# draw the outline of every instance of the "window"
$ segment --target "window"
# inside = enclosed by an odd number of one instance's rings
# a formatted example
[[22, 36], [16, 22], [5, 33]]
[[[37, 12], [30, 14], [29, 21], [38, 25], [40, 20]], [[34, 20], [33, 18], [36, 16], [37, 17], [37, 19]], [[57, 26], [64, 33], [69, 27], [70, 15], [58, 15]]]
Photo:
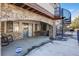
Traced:
[[13, 22], [11, 21], [7, 21], [7, 31], [8, 33], [13, 32]]
[[46, 23], [41, 22], [41, 29], [44, 31], [46, 31], [47, 25]]
[[37, 31], [37, 24], [35, 24], [35, 31]]
[[4, 33], [4, 22], [1, 22], [1, 33]]

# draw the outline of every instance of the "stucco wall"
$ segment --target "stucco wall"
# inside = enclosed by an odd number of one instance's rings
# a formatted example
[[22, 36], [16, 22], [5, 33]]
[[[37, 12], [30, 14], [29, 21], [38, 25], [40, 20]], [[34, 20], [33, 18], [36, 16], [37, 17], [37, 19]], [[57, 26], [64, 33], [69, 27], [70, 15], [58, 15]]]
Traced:
[[54, 8], [53, 4], [49, 3], [37, 3], [38, 5], [45, 9], [49, 12], [54, 15]]

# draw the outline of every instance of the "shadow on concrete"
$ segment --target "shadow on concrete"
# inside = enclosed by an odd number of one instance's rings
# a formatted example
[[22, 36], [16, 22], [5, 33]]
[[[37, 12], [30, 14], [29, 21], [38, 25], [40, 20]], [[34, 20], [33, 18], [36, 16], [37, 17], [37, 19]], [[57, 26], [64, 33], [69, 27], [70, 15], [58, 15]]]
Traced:
[[50, 40], [49, 40], [45, 42], [43, 42], [39, 45], [35, 46], [33, 46], [27, 50], [27, 51], [23, 56], [27, 55], [28, 54], [33, 50], [36, 48], [38, 48], [48, 43], [54, 43]]

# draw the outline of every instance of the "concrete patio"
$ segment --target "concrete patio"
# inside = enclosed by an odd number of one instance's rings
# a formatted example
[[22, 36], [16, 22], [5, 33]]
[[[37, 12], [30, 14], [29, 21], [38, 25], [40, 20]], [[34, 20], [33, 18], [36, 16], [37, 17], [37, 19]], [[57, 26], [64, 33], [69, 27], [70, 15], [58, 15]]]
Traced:
[[73, 36], [69, 36], [65, 37], [67, 38], [67, 41], [64, 41], [54, 40], [53, 43], [50, 42], [40, 47], [33, 50], [27, 55], [25, 56], [79, 56], [79, 48], [77, 39], [77, 35], [76, 32], [73, 32], [73, 35], [71, 32], [67, 32], [64, 34], [71, 34]]
[[[69, 55], [73, 56], [71, 55], [75, 56], [79, 56], [79, 47], [77, 41], [77, 37], [76, 32], [73, 32], [73, 35], [71, 32], [68, 32], [64, 33], [68, 35], [69, 34], [73, 36], [67, 36], [66, 38], [67, 40], [66, 41], [60, 40], [58, 40], [50, 41], [48, 36], [40, 36], [29, 38], [18, 40], [15, 41], [9, 44], [8, 46], [2, 47], [1, 54], [3, 56], [26, 56], [24, 55], [29, 56], [47, 56], [45, 55], [49, 56], [47, 55], [52, 56], [50, 55], [55, 56], [60, 56], [58, 55], [63, 56], [61, 55], [66, 56], [71, 56]], [[17, 54], [16, 51], [16, 50], [18, 47], [22, 48], [22, 49], [21, 53]], [[30, 52], [27, 51], [31, 50], [30, 51]]]
[[[47, 36], [41, 36], [37, 37], [27, 38], [25, 39], [17, 40], [11, 43], [7, 46], [5, 46], [1, 48], [2, 50], [1, 51], [1, 55], [4, 56], [15, 56], [19, 55], [20, 56], [24, 55], [27, 51], [27, 50], [33, 46], [37, 46], [37, 45], [41, 44], [41, 43], [49, 40], [49, 37]], [[22, 52], [18, 54], [16, 54], [16, 48], [17, 48], [20, 47], [22, 48]]]

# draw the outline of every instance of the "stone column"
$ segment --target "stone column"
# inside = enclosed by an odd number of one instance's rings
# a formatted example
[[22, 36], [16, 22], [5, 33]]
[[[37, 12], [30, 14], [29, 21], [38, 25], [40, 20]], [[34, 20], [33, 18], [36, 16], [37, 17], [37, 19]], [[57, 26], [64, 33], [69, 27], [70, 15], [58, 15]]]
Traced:
[[53, 39], [53, 26], [50, 26], [49, 29], [49, 38], [52, 39]]
[[14, 37], [14, 41], [15, 40], [19, 39], [19, 33], [18, 22], [14, 21], [13, 24], [13, 31], [14, 35], [13, 33]]
[[[0, 22], [0, 39], [1, 37], [1, 20]], [[1, 54], [1, 38], [0, 40], [0, 56]]]
[[37, 24], [37, 31], [40, 31], [40, 24]]
[[21, 38], [23, 38], [23, 28], [22, 23], [23, 22], [19, 21], [19, 33]]
[[47, 23], [47, 27], [46, 29], [48, 32], [49, 28], [49, 25]]
[[32, 37], [32, 25], [33, 24], [29, 23], [29, 27], [28, 36], [31, 37]]
[[16, 37], [15, 32], [15, 22], [13, 22], [13, 37], [14, 41], [16, 38], [15, 35]]
[[1, 32], [1, 20], [0, 22], [0, 34]]
[[35, 36], [35, 23], [33, 23], [33, 36]]
[[[0, 22], [0, 33], [1, 35], [1, 20]], [[0, 36], [0, 37], [1, 37], [2, 36]], [[0, 42], [1, 42], [1, 41], [0, 40]]]
[[15, 27], [14, 26], [15, 22], [13, 22], [13, 32], [15, 32]]
[[23, 30], [22, 26], [22, 23], [23, 22], [19, 21], [19, 31], [21, 34]]
[[56, 25], [54, 21], [53, 24], [53, 38], [56, 39]]
[[7, 22], [5, 20], [4, 25], [4, 33], [6, 33], [7, 29]]
[[49, 38], [53, 40], [54, 39], [56, 39], [56, 25], [54, 21], [52, 26], [50, 26], [49, 31]]

